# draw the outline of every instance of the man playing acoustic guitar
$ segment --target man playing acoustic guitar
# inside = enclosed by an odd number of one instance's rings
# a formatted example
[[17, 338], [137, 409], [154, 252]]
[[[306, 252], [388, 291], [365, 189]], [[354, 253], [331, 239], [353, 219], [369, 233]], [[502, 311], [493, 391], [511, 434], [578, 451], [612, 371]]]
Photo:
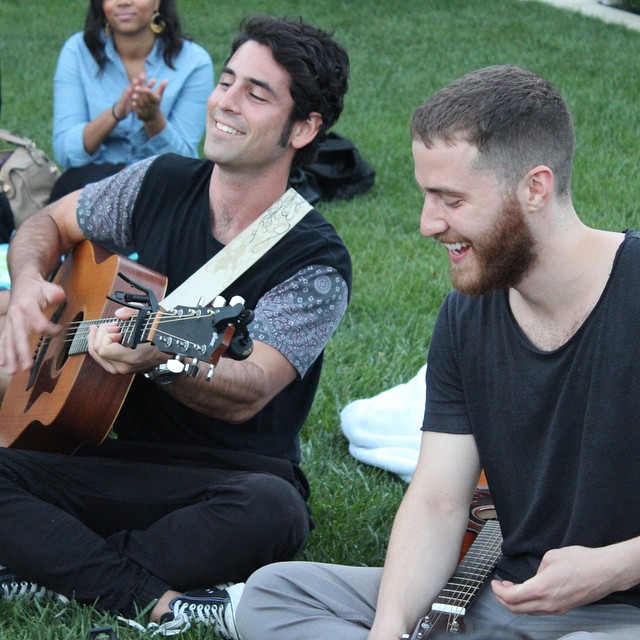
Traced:
[[[265, 563], [292, 558], [304, 543], [311, 526], [307, 504], [308, 486], [301, 468], [298, 435], [310, 409], [319, 380], [323, 349], [347, 308], [351, 276], [350, 255], [332, 227], [313, 209], [274, 246], [222, 293], [226, 299], [239, 294], [255, 315], [250, 327], [254, 350], [246, 360], [221, 359], [210, 382], [205, 379], [206, 367], [195, 377], [165, 368], [171, 357], [149, 342], [132, 349], [122, 345], [121, 324], [112, 322], [90, 326], [87, 351], [112, 376], [137, 374], [113, 428], [117, 436], [92, 447], [83, 446], [73, 455], [8, 448], [0, 448], [0, 565], [0, 597], [50, 592], [132, 617], [147, 607], [153, 632], [173, 635], [196, 621], [212, 625], [223, 637], [238, 638], [233, 613], [242, 585], [215, 587], [221, 583], [239, 583]], [[66, 293], [46, 278], [62, 255], [84, 240], [135, 246], [141, 264], [167, 276], [170, 293], [285, 193], [292, 164], [309, 161], [318, 139], [341, 115], [350, 64], [345, 50], [328, 34], [301, 21], [255, 16], [244, 21], [208, 105], [205, 161], [167, 155], [149, 159], [54, 203], [25, 222], [12, 241], [9, 258], [12, 279], [11, 298], [0, 342], [0, 366], [15, 376], [33, 365], [29, 331], [55, 338], [61, 331], [43, 310], [61, 305]], [[125, 308], [115, 314], [125, 322], [133, 312]]]
[[[384, 569], [286, 562], [261, 568], [248, 582], [237, 614], [243, 640], [298, 640], [302, 638], [339, 638], [343, 640], [388, 640], [443, 637], [431, 627], [416, 628], [454, 571], [480, 467], [484, 468], [504, 540], [493, 580], [481, 590], [464, 618], [484, 638], [502, 637], [505, 629], [537, 640], [566, 639], [634, 640], [640, 637], [640, 510], [634, 507], [640, 495], [640, 401], [640, 233], [591, 229], [580, 221], [571, 201], [571, 180], [575, 139], [570, 114], [558, 91], [538, 75], [513, 66], [493, 66], [470, 73], [435, 94], [414, 112], [411, 127], [416, 181], [424, 196], [420, 230], [447, 250], [454, 287], [441, 308], [429, 348], [423, 439], [417, 468], [394, 522]], [[461, 617], [466, 612], [443, 605], [444, 618]]]

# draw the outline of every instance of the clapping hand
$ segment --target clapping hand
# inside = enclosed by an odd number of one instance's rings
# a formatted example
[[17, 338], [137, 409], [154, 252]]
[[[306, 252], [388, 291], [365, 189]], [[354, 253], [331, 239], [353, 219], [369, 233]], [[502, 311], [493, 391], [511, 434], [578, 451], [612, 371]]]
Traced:
[[132, 94], [131, 99], [132, 109], [141, 121], [147, 123], [158, 119], [162, 114], [160, 107], [161, 99], [168, 82], [164, 80], [157, 84], [157, 81], [154, 79], [148, 82], [143, 81], [135, 83], [132, 87]]

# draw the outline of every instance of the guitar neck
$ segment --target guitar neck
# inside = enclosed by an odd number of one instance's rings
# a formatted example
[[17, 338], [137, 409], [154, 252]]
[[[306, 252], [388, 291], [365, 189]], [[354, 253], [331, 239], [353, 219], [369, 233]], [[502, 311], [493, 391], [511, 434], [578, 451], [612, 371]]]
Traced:
[[[74, 324], [69, 330], [68, 335], [69, 349], [68, 351], [69, 355], [74, 355], [83, 354], [88, 352], [88, 342], [89, 330], [92, 325], [100, 325], [112, 323], [117, 323], [122, 334], [122, 340], [121, 344], [125, 346], [130, 346], [133, 340], [136, 326], [136, 316], [128, 320], [123, 320], [113, 317], [82, 321]], [[150, 330], [150, 326], [143, 327], [141, 338], [138, 342], [144, 342], [148, 341]]]
[[470, 604], [493, 570], [501, 554], [502, 536], [498, 520], [488, 520], [483, 526], [450, 580], [444, 587], [436, 598], [428, 615], [420, 619], [409, 640], [424, 640], [430, 637], [440, 637], [440, 633], [446, 634], [461, 633], [464, 629], [463, 619]]
[[501, 547], [502, 537], [499, 522], [494, 519], [486, 522], [476, 539], [457, 568], [454, 574], [435, 600], [431, 610], [461, 615], [465, 615], [467, 607], [485, 582], [496, 564], [501, 554]]

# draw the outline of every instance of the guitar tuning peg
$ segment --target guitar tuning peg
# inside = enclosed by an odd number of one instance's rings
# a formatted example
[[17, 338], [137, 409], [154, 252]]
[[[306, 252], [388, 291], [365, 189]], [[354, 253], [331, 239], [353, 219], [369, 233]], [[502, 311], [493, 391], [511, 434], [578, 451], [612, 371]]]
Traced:
[[230, 299], [229, 305], [233, 307], [237, 304], [240, 304], [244, 306], [245, 302], [245, 300], [242, 296], [236, 295]]
[[184, 373], [193, 378], [197, 377], [198, 373], [199, 373], [198, 360], [197, 358], [193, 358], [190, 364], [186, 364], [184, 368]]
[[226, 304], [226, 299], [222, 296], [216, 296], [212, 302], [212, 306], [218, 308], [224, 307]]
[[205, 377], [205, 382], [210, 382], [215, 372], [215, 365], [211, 364], [208, 367], [207, 373]]

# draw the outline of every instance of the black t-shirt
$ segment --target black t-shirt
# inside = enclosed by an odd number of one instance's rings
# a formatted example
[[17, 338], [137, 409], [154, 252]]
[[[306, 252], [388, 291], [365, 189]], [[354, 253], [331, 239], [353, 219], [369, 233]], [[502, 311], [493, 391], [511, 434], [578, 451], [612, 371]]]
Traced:
[[[303, 376], [290, 384], [253, 418], [240, 425], [229, 424], [193, 411], [141, 376], [136, 377], [115, 425], [115, 430], [121, 440], [168, 445], [172, 451], [187, 451], [206, 460], [215, 451], [229, 450], [284, 459], [298, 464], [300, 457], [298, 435], [310, 409], [319, 379], [322, 362], [321, 355]], [[224, 246], [211, 236], [209, 209], [209, 183], [213, 165], [207, 161], [189, 159], [170, 154], [157, 158], [150, 167], [143, 181], [133, 212], [133, 239], [141, 264], [167, 275], [169, 293]], [[228, 299], [234, 295], [242, 296], [251, 310], [266, 292], [310, 265], [326, 265], [334, 268], [350, 286], [351, 280], [351, 265], [348, 252], [333, 227], [314, 209], [222, 294]]]
[[[427, 400], [423, 429], [451, 433], [473, 433], [504, 534], [503, 555], [498, 568], [502, 576], [520, 583], [535, 574], [543, 554], [550, 549], [574, 545], [600, 547], [640, 536], [640, 475], [637, 468], [640, 461], [640, 235], [630, 231], [618, 251], [610, 277], [598, 303], [576, 333], [559, 349], [546, 353], [533, 346], [512, 316], [505, 290], [477, 298], [450, 292], [441, 309], [430, 347], [427, 372]], [[639, 587], [607, 598], [640, 606]]]

